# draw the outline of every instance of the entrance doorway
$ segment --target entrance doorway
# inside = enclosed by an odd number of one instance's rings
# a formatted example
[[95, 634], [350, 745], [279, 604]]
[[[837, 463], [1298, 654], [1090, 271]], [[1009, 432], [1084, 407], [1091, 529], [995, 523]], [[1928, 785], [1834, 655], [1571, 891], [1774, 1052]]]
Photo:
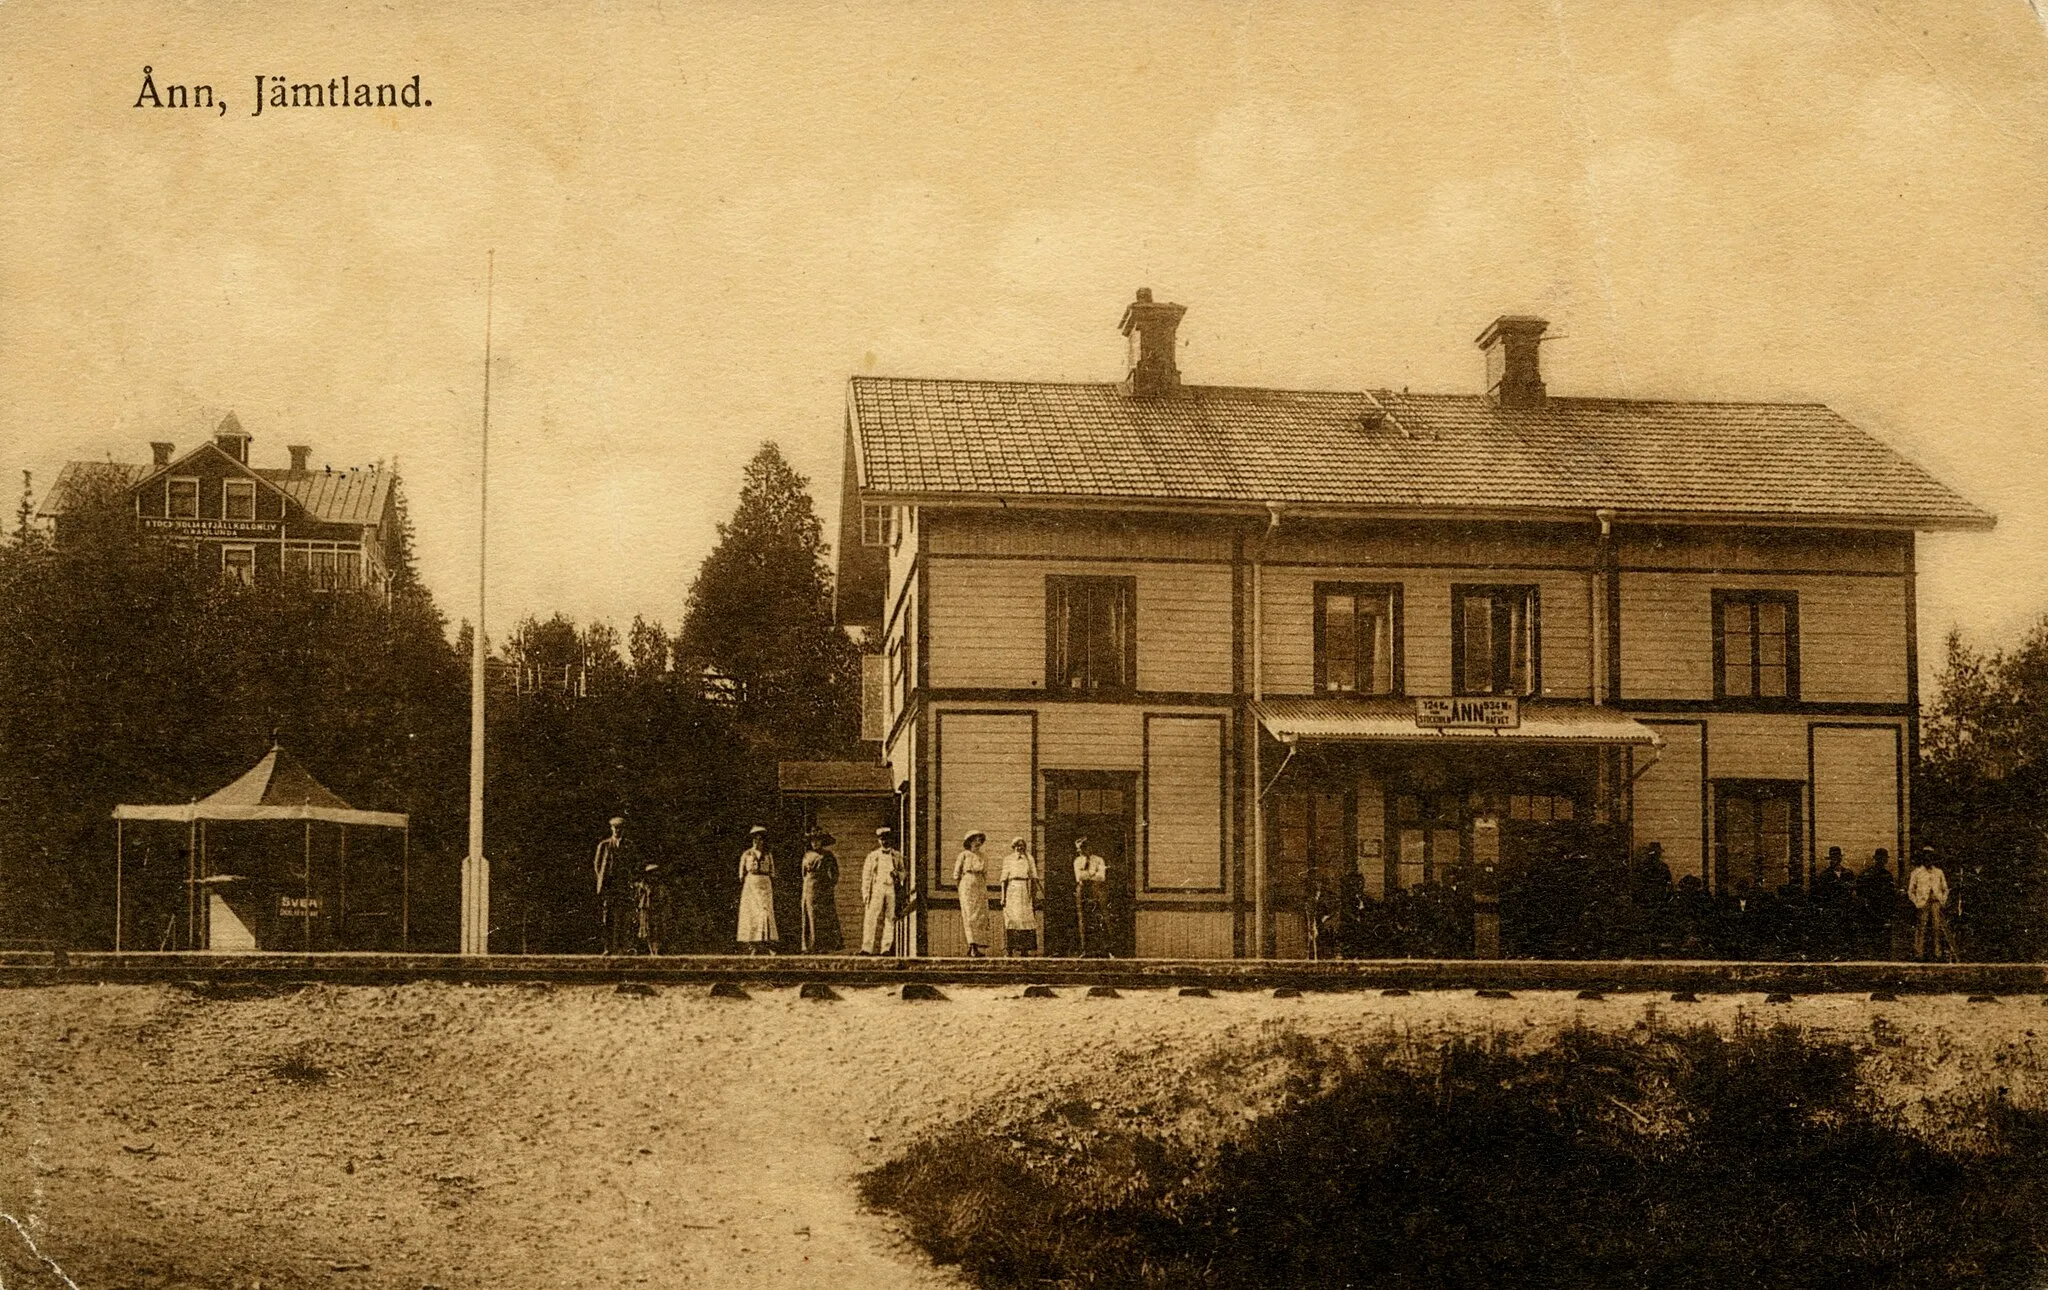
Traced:
[[1046, 809], [1044, 869], [1046, 900], [1044, 911], [1045, 952], [1050, 956], [1076, 956], [1082, 952], [1073, 863], [1076, 839], [1087, 838], [1087, 851], [1103, 858], [1107, 870], [1107, 897], [1099, 943], [1092, 939], [1085, 949], [1091, 955], [1132, 956], [1135, 945], [1135, 852], [1136, 775], [1126, 772], [1049, 771], [1044, 772]]

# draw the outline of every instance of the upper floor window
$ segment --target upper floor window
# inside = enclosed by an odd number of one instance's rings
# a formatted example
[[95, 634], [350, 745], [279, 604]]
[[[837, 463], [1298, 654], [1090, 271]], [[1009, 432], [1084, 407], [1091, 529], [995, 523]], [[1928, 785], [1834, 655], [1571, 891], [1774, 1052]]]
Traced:
[[1797, 598], [1793, 593], [1770, 591], [1718, 591], [1714, 593], [1716, 699], [1797, 700], [1799, 691], [1797, 621]]
[[170, 518], [188, 518], [195, 519], [199, 517], [199, 481], [195, 478], [173, 478], [167, 481], [168, 492], [167, 496], [168, 514]]
[[1453, 636], [1452, 643], [1454, 690], [1459, 694], [1528, 696], [1538, 693], [1540, 684], [1539, 594], [1535, 586], [1457, 586], [1453, 588]]
[[222, 517], [228, 520], [255, 520], [255, 481], [243, 479], [223, 479]]
[[1046, 579], [1047, 627], [1047, 689], [1090, 691], [1133, 689], [1136, 681], [1135, 577], [1051, 576]]
[[1316, 637], [1315, 682], [1319, 694], [1391, 695], [1398, 692], [1397, 620], [1398, 589], [1390, 586], [1343, 583], [1318, 583], [1316, 587]]
[[862, 528], [861, 533], [862, 546], [870, 547], [884, 547], [889, 545], [891, 528], [892, 508], [880, 505], [864, 504], [861, 511]]

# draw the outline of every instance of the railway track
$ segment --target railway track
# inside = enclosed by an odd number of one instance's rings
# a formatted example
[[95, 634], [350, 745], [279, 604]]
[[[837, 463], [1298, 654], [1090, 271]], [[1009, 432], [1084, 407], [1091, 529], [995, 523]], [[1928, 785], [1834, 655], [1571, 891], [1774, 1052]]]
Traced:
[[1324, 991], [1367, 990], [1575, 990], [1605, 992], [1913, 993], [1994, 996], [2048, 994], [2048, 963], [1992, 963], [1442, 960], [1184, 960], [863, 958], [847, 956], [665, 956], [368, 954], [218, 954], [0, 951], [0, 987], [82, 984], [200, 983], [224, 986], [385, 985], [430, 981], [477, 985], [522, 983], [704, 985], [726, 982], [776, 986], [1030, 985]]

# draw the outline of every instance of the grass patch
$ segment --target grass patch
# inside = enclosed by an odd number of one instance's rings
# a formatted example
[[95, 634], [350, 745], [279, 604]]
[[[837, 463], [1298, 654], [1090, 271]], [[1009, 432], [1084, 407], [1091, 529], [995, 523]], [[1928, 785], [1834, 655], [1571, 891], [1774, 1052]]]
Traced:
[[1987, 1099], [1949, 1146], [1917, 1138], [1860, 1087], [1856, 1051], [1788, 1027], [1746, 1027], [1729, 1036], [1708, 1028], [1621, 1036], [1574, 1030], [1539, 1052], [1459, 1039], [1427, 1050], [1303, 1051], [1291, 1056], [1293, 1078], [1282, 1106], [1213, 1147], [1059, 1102], [1030, 1126], [998, 1131], [962, 1125], [863, 1176], [864, 1200], [902, 1215], [919, 1244], [984, 1287], [1562, 1287], [1567, 1286], [1924, 1287], [2038, 1285], [2048, 1264], [2048, 1116]]

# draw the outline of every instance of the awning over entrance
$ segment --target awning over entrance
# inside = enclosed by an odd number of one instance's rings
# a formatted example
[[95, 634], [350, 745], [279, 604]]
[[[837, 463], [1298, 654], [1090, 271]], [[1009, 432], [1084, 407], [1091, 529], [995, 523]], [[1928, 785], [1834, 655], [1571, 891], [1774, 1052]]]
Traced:
[[1264, 728], [1283, 744], [1301, 741], [1356, 742], [1398, 742], [1469, 746], [1505, 743], [1520, 745], [1620, 745], [1661, 746], [1662, 739], [1653, 729], [1617, 711], [1585, 703], [1517, 703], [1512, 700], [1481, 700], [1490, 710], [1482, 717], [1444, 709], [1448, 701], [1386, 698], [1361, 699], [1273, 698], [1253, 702], [1253, 709]]

